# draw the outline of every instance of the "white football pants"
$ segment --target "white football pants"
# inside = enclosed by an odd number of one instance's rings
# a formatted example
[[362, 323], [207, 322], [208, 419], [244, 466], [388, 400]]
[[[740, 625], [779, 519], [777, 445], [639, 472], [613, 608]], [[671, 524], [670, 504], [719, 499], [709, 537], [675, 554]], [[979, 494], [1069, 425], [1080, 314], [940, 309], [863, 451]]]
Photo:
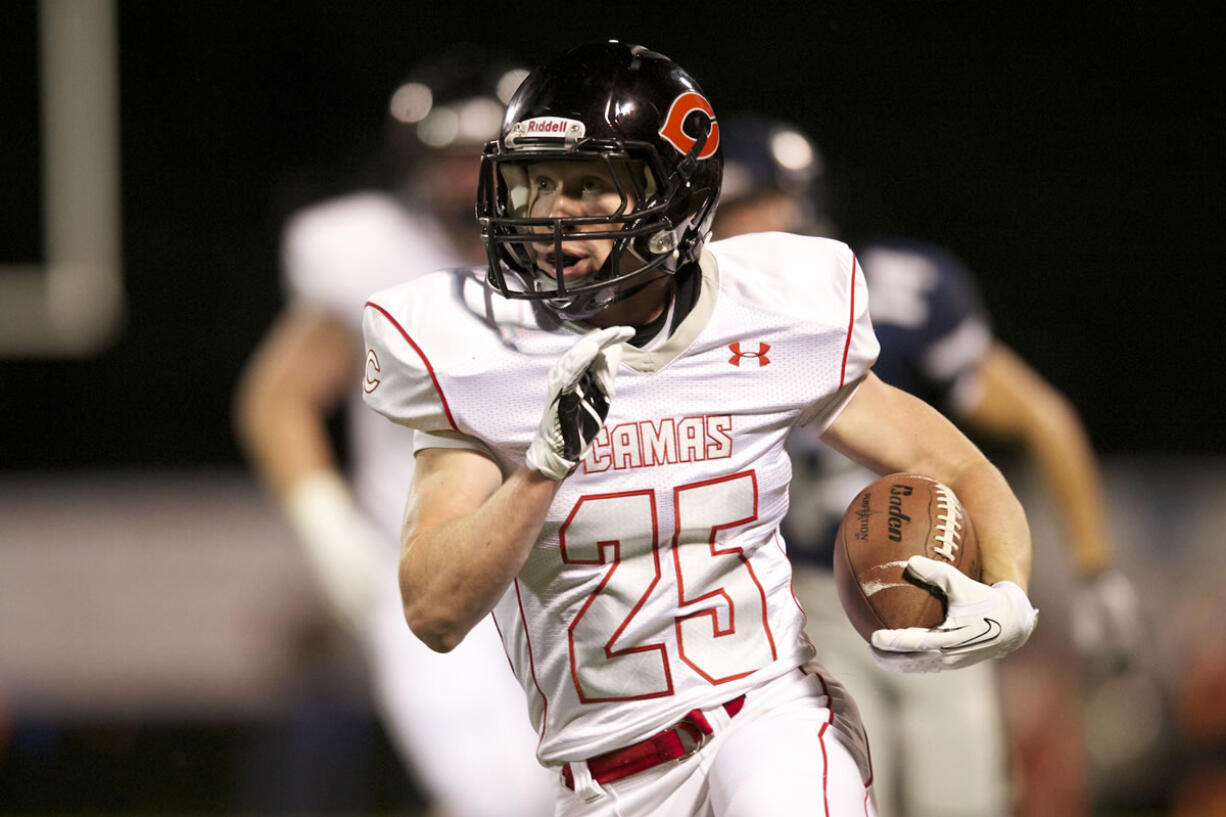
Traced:
[[585, 793], [580, 773], [576, 773], [576, 792], [562, 787], [556, 817], [781, 817], [875, 817], [875, 812], [858, 766], [831, 724], [831, 711], [823, 706], [823, 689], [820, 680], [797, 670], [748, 693], [743, 709], [733, 718], [721, 707], [703, 711], [714, 730], [709, 742], [690, 757], [661, 765], [602, 786], [591, 784]]

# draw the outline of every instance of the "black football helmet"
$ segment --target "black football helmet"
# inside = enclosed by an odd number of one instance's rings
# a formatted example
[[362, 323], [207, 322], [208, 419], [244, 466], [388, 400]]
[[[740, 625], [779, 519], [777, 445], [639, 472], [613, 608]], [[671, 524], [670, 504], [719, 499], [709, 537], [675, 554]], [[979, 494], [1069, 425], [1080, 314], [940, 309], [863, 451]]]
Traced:
[[[723, 163], [719, 127], [713, 110], [694, 79], [670, 58], [641, 46], [612, 41], [581, 46], [530, 73], [509, 103], [499, 138], [486, 145], [476, 209], [489, 259], [488, 283], [507, 297], [537, 300], [558, 318], [583, 319], [642, 288], [632, 283], [653, 270], [674, 275], [696, 262], [708, 237], [721, 183]], [[542, 162], [595, 160], [603, 164], [619, 193], [622, 205], [611, 215], [571, 217], [529, 217], [526, 165]], [[614, 247], [600, 269], [581, 280], [568, 283], [563, 274], [566, 241], [611, 238]], [[528, 244], [552, 242], [552, 272], [542, 271]], [[579, 234], [579, 227], [593, 227], [597, 230]]]

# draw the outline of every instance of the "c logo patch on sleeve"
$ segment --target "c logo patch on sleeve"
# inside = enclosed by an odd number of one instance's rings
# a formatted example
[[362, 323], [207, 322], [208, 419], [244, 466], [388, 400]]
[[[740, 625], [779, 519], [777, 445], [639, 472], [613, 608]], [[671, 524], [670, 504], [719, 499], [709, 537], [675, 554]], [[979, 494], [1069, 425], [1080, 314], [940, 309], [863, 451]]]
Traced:
[[366, 393], [371, 393], [378, 387], [381, 381], [378, 376], [381, 370], [377, 355], [373, 349], [368, 348], [368, 352], [365, 367], [365, 379], [363, 388]]

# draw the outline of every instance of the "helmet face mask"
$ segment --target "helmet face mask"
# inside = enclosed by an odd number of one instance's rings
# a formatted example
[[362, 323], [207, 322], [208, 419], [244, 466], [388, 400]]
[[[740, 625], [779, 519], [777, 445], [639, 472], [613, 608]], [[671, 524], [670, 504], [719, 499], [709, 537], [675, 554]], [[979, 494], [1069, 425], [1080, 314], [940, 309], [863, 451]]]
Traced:
[[[583, 319], [638, 291], [646, 283], [695, 262], [707, 238], [723, 165], [714, 116], [691, 78], [668, 58], [637, 46], [603, 43], [579, 48], [531, 73], [510, 103], [500, 138], [487, 145], [482, 162], [477, 212], [489, 260], [489, 284], [507, 297], [537, 300], [558, 318]], [[576, 162], [576, 174], [588, 173], [605, 183], [610, 191], [601, 208], [538, 206], [528, 173], [538, 166], [564, 169]], [[592, 256], [592, 246], [609, 249], [599, 265], [567, 262]]]
[[[481, 201], [492, 215], [482, 216], [483, 234], [490, 256], [492, 282], [500, 289], [510, 289], [512, 297], [537, 297], [547, 300], [569, 315], [581, 310], [575, 299], [603, 305], [609, 299], [590, 297], [665, 265], [675, 247], [667, 214], [667, 201], [675, 192], [661, 187], [656, 181], [660, 163], [632, 158], [622, 151], [576, 151], [543, 151], [517, 155], [487, 156], [482, 175]], [[554, 167], [563, 162], [577, 165], [576, 171], [601, 177], [608, 182], [612, 204], [599, 211], [583, 210], [581, 214], [558, 216], [544, 212], [535, 200], [530, 175], [537, 166]], [[595, 268], [580, 276], [567, 275], [567, 259], [586, 254], [588, 246], [612, 245]], [[576, 249], [581, 241], [585, 250]]]

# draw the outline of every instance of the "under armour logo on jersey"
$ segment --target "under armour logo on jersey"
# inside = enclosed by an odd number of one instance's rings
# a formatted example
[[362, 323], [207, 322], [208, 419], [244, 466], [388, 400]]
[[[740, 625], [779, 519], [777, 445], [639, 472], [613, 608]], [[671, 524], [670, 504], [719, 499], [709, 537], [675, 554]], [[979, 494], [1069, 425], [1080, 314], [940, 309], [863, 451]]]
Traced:
[[771, 348], [769, 344], [763, 343], [758, 344], [758, 351], [754, 352], [742, 350], [740, 341], [729, 344], [729, 349], [733, 352], [733, 356], [729, 359], [729, 363], [738, 367], [741, 365], [740, 361], [745, 358], [756, 360], [759, 367], [769, 365], [770, 359], [765, 355]]
[[373, 349], [368, 349], [368, 354], [366, 360], [364, 390], [367, 393], [371, 393], [377, 388], [381, 381], [377, 375], [381, 370], [378, 358]]

